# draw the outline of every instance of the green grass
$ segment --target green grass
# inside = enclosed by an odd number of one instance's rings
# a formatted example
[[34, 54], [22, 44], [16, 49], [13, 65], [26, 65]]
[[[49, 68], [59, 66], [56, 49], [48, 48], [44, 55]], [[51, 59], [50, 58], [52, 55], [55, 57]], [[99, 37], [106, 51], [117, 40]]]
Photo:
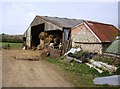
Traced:
[[101, 74], [96, 70], [93, 68], [91, 68], [85, 64], [81, 64], [74, 61], [72, 66], [71, 63], [65, 63], [61, 62], [61, 58], [47, 58], [47, 61], [54, 64], [58, 66], [69, 74], [66, 75], [70, 78], [68, 80], [72, 81], [76, 87], [110, 87], [108, 86], [101, 85], [97, 86], [99, 85], [94, 85], [93, 83], [93, 79], [97, 77], [101, 77], [109, 75], [109, 73], [108, 72], [104, 72]]
[[0, 42], [0, 46], [3, 48], [4, 47], [5, 49], [8, 44], [10, 45], [10, 49], [21, 49], [22, 47], [22, 43], [12, 43], [4, 42]]

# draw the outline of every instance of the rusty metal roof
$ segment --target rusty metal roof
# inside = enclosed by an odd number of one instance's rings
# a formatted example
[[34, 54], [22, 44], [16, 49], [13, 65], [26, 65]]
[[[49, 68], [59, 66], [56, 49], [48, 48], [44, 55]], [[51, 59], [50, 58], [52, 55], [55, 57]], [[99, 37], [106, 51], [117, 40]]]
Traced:
[[76, 19], [64, 18], [56, 17], [42, 16], [37, 16], [43, 19], [52, 23], [61, 27], [67, 28], [71, 28], [83, 22], [83, 20]]
[[98, 22], [86, 21], [85, 22], [89, 27], [101, 41], [102, 42], [110, 42], [114, 41], [115, 37], [119, 34], [117, 33], [120, 33], [120, 32], [115, 26], [108, 24], [100, 23]]

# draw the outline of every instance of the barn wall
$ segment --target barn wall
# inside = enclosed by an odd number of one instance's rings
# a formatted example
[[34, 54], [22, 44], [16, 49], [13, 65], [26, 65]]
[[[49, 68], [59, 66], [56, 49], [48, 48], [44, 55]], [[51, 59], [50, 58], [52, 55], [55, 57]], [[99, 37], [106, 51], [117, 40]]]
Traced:
[[57, 30], [61, 30], [62, 32], [62, 27], [57, 26], [51, 23], [46, 21], [45, 24], [45, 31]]
[[31, 46], [31, 27], [29, 26], [26, 32], [26, 44], [29, 49]]
[[[80, 25], [72, 29], [71, 34], [72, 43], [72, 47], [81, 46], [82, 50], [84, 51], [97, 52], [101, 54], [102, 52], [102, 45], [100, 44], [99, 43], [98, 39], [89, 31], [91, 30], [87, 30], [89, 29], [83, 24]], [[96, 44], [94, 44], [94, 43], [98, 43]], [[93, 43], [92, 45], [91, 43], [92, 43]]]
[[103, 50], [102, 51], [103, 47], [102, 49], [102, 44], [88, 44], [76, 43], [76, 46], [79, 47], [84, 51], [92, 52], [96, 52], [100, 54], [102, 54]]
[[72, 34], [72, 38], [71, 36], [73, 42], [73, 46], [74, 46], [74, 42], [81, 42], [94, 43], [99, 43], [98, 39], [90, 32], [84, 24], [80, 24], [82, 25], [75, 27], [77, 28], [72, 29], [71, 34]]
[[56, 30], [62, 30], [62, 27], [60, 27], [49, 22], [39, 17], [36, 17], [31, 24], [31, 26], [33, 26], [45, 23], [45, 31]]
[[31, 24], [31, 26], [34, 26], [45, 23], [44, 20], [40, 19], [39, 17], [35, 17], [35, 18]]

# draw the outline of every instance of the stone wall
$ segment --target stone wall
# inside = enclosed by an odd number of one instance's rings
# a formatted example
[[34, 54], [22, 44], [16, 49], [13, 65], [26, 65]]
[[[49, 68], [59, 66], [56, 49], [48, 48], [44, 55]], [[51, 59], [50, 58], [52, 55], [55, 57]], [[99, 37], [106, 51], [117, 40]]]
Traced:
[[100, 54], [102, 54], [102, 44], [88, 44], [76, 43], [76, 46], [79, 47], [84, 51], [92, 52], [96, 52]]
[[72, 43], [72, 47], [76, 47], [77, 46], [81, 47], [83, 51], [87, 51], [100, 53], [101, 55], [102, 51], [102, 45], [91, 31], [83, 24], [80, 25], [76, 27], [71, 30], [71, 35]]

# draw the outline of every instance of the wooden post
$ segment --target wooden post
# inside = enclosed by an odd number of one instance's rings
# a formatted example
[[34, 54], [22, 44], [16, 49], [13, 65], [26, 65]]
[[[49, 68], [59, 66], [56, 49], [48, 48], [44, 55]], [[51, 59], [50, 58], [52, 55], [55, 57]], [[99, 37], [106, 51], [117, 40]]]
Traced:
[[64, 32], [63, 30], [62, 37], [62, 56], [64, 53]]

